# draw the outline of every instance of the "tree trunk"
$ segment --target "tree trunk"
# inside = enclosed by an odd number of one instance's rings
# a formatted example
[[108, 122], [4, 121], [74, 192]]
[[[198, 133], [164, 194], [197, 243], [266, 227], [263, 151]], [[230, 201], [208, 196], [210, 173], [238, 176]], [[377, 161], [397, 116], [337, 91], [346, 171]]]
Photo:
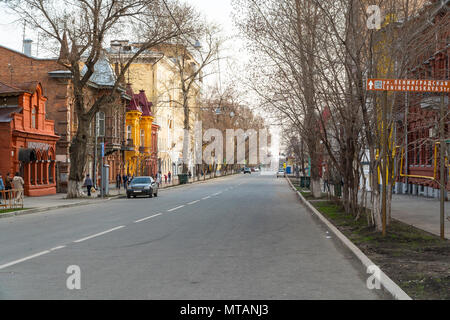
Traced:
[[188, 171], [188, 167], [190, 143], [190, 136], [189, 132], [190, 128], [190, 112], [188, 104], [187, 95], [184, 91], [183, 95], [184, 99], [183, 105], [184, 115], [184, 133], [183, 148], [182, 152], [183, 160], [182, 173], [187, 175]]
[[372, 213], [371, 211], [372, 217], [373, 222], [374, 220], [375, 226], [377, 231], [381, 232], [382, 230], [382, 223], [381, 202], [381, 198], [380, 187], [378, 183], [378, 172], [375, 168], [374, 172], [375, 171], [372, 175]]
[[87, 145], [89, 133], [89, 121], [80, 117], [79, 118], [78, 127], [77, 132], [72, 141], [69, 149], [70, 155], [70, 170], [69, 177], [67, 198], [79, 198], [84, 196], [84, 192], [82, 191], [82, 187], [84, 180], [84, 171], [86, 163], [87, 153]]

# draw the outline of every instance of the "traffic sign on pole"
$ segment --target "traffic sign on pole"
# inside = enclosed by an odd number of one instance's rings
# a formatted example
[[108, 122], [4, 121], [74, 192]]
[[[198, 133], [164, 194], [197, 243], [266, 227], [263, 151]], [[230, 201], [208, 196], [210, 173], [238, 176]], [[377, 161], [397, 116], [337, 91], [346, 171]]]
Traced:
[[401, 79], [367, 79], [366, 88], [369, 91], [390, 91], [413, 92], [427, 92], [446, 93], [450, 93], [450, 80], [423, 80]]

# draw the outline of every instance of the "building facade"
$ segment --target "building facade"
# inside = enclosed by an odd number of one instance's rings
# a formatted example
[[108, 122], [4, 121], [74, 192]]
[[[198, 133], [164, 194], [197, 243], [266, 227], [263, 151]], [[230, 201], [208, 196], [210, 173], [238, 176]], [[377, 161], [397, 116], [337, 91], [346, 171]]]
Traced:
[[[405, 111], [401, 120], [402, 125], [398, 126], [397, 141], [407, 147], [400, 153], [399, 173], [397, 179], [396, 192], [433, 197], [439, 197], [439, 169], [440, 165], [439, 156], [440, 152], [439, 135], [439, 128], [441, 95], [444, 96], [444, 107], [448, 115], [450, 94], [428, 93], [408, 93], [400, 103]], [[408, 79], [413, 79], [450, 81], [450, 1], [434, 1], [423, 10], [429, 22], [418, 25], [415, 37], [416, 47], [422, 49], [415, 51], [411, 57]], [[448, 116], [445, 117], [445, 139], [450, 142]], [[447, 163], [446, 178], [446, 189], [450, 192], [450, 183], [448, 174], [449, 168]]]
[[124, 163], [125, 171], [128, 175], [135, 176], [156, 176], [158, 168], [157, 165], [157, 145], [156, 145], [158, 130], [158, 126], [153, 123], [154, 118], [151, 111], [152, 103], [148, 101], [144, 90], [140, 90], [136, 95], [129, 84], [127, 90], [127, 95], [131, 97], [126, 110], [126, 137], [128, 150], [125, 153]]
[[46, 107], [47, 101], [41, 84], [36, 82], [15, 84], [16, 86], [8, 85], [0, 82], [0, 131], [2, 135], [0, 142], [0, 172], [6, 176], [9, 172], [13, 175], [18, 171], [24, 180], [24, 191], [26, 196], [38, 196], [56, 194], [56, 175], [55, 158], [56, 142], [61, 138], [54, 133], [54, 121], [46, 119]]

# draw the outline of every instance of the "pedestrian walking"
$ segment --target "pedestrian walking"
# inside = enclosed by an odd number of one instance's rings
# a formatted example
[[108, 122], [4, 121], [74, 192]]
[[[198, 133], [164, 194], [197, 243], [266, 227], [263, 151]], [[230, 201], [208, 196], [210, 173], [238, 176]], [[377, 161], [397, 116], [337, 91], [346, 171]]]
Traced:
[[91, 179], [89, 174], [87, 174], [85, 181], [85, 183], [87, 190], [88, 197], [92, 196], [91, 195], [91, 189], [93, 186], [93, 184], [92, 179]]
[[[5, 190], [5, 186], [4, 184], [2, 175], [0, 173], [0, 203], [2, 202], [3, 198], [3, 193], [4, 193], [3, 191]], [[6, 197], [5, 198], [6, 200]]]
[[159, 171], [156, 176], [156, 180], [158, 184], [158, 188], [161, 183], [162, 181], [161, 171]]
[[15, 189], [17, 193], [16, 194], [15, 200], [23, 199], [23, 191], [24, 181], [22, 177], [20, 175], [17, 171], [12, 181], [13, 188]]
[[165, 184], [167, 184], [167, 175], [165, 173], [164, 177], [165, 181]]
[[125, 173], [122, 177], [122, 181], [123, 183], [124, 189], [127, 189], [127, 184], [128, 178], [126, 174]]
[[171, 182], [171, 175], [172, 177], [170, 170], [168, 173], [168, 178], [170, 184]]
[[116, 188], [119, 189], [120, 192], [121, 182], [121, 176], [119, 172], [116, 177]]

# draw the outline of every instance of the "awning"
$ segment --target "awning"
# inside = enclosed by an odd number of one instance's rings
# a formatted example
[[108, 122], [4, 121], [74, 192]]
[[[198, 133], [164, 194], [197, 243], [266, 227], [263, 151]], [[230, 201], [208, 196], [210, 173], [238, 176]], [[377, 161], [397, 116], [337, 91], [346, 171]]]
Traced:
[[32, 162], [37, 160], [36, 152], [34, 149], [26, 148], [22, 148], [20, 149], [19, 150], [19, 161], [26, 163]]

